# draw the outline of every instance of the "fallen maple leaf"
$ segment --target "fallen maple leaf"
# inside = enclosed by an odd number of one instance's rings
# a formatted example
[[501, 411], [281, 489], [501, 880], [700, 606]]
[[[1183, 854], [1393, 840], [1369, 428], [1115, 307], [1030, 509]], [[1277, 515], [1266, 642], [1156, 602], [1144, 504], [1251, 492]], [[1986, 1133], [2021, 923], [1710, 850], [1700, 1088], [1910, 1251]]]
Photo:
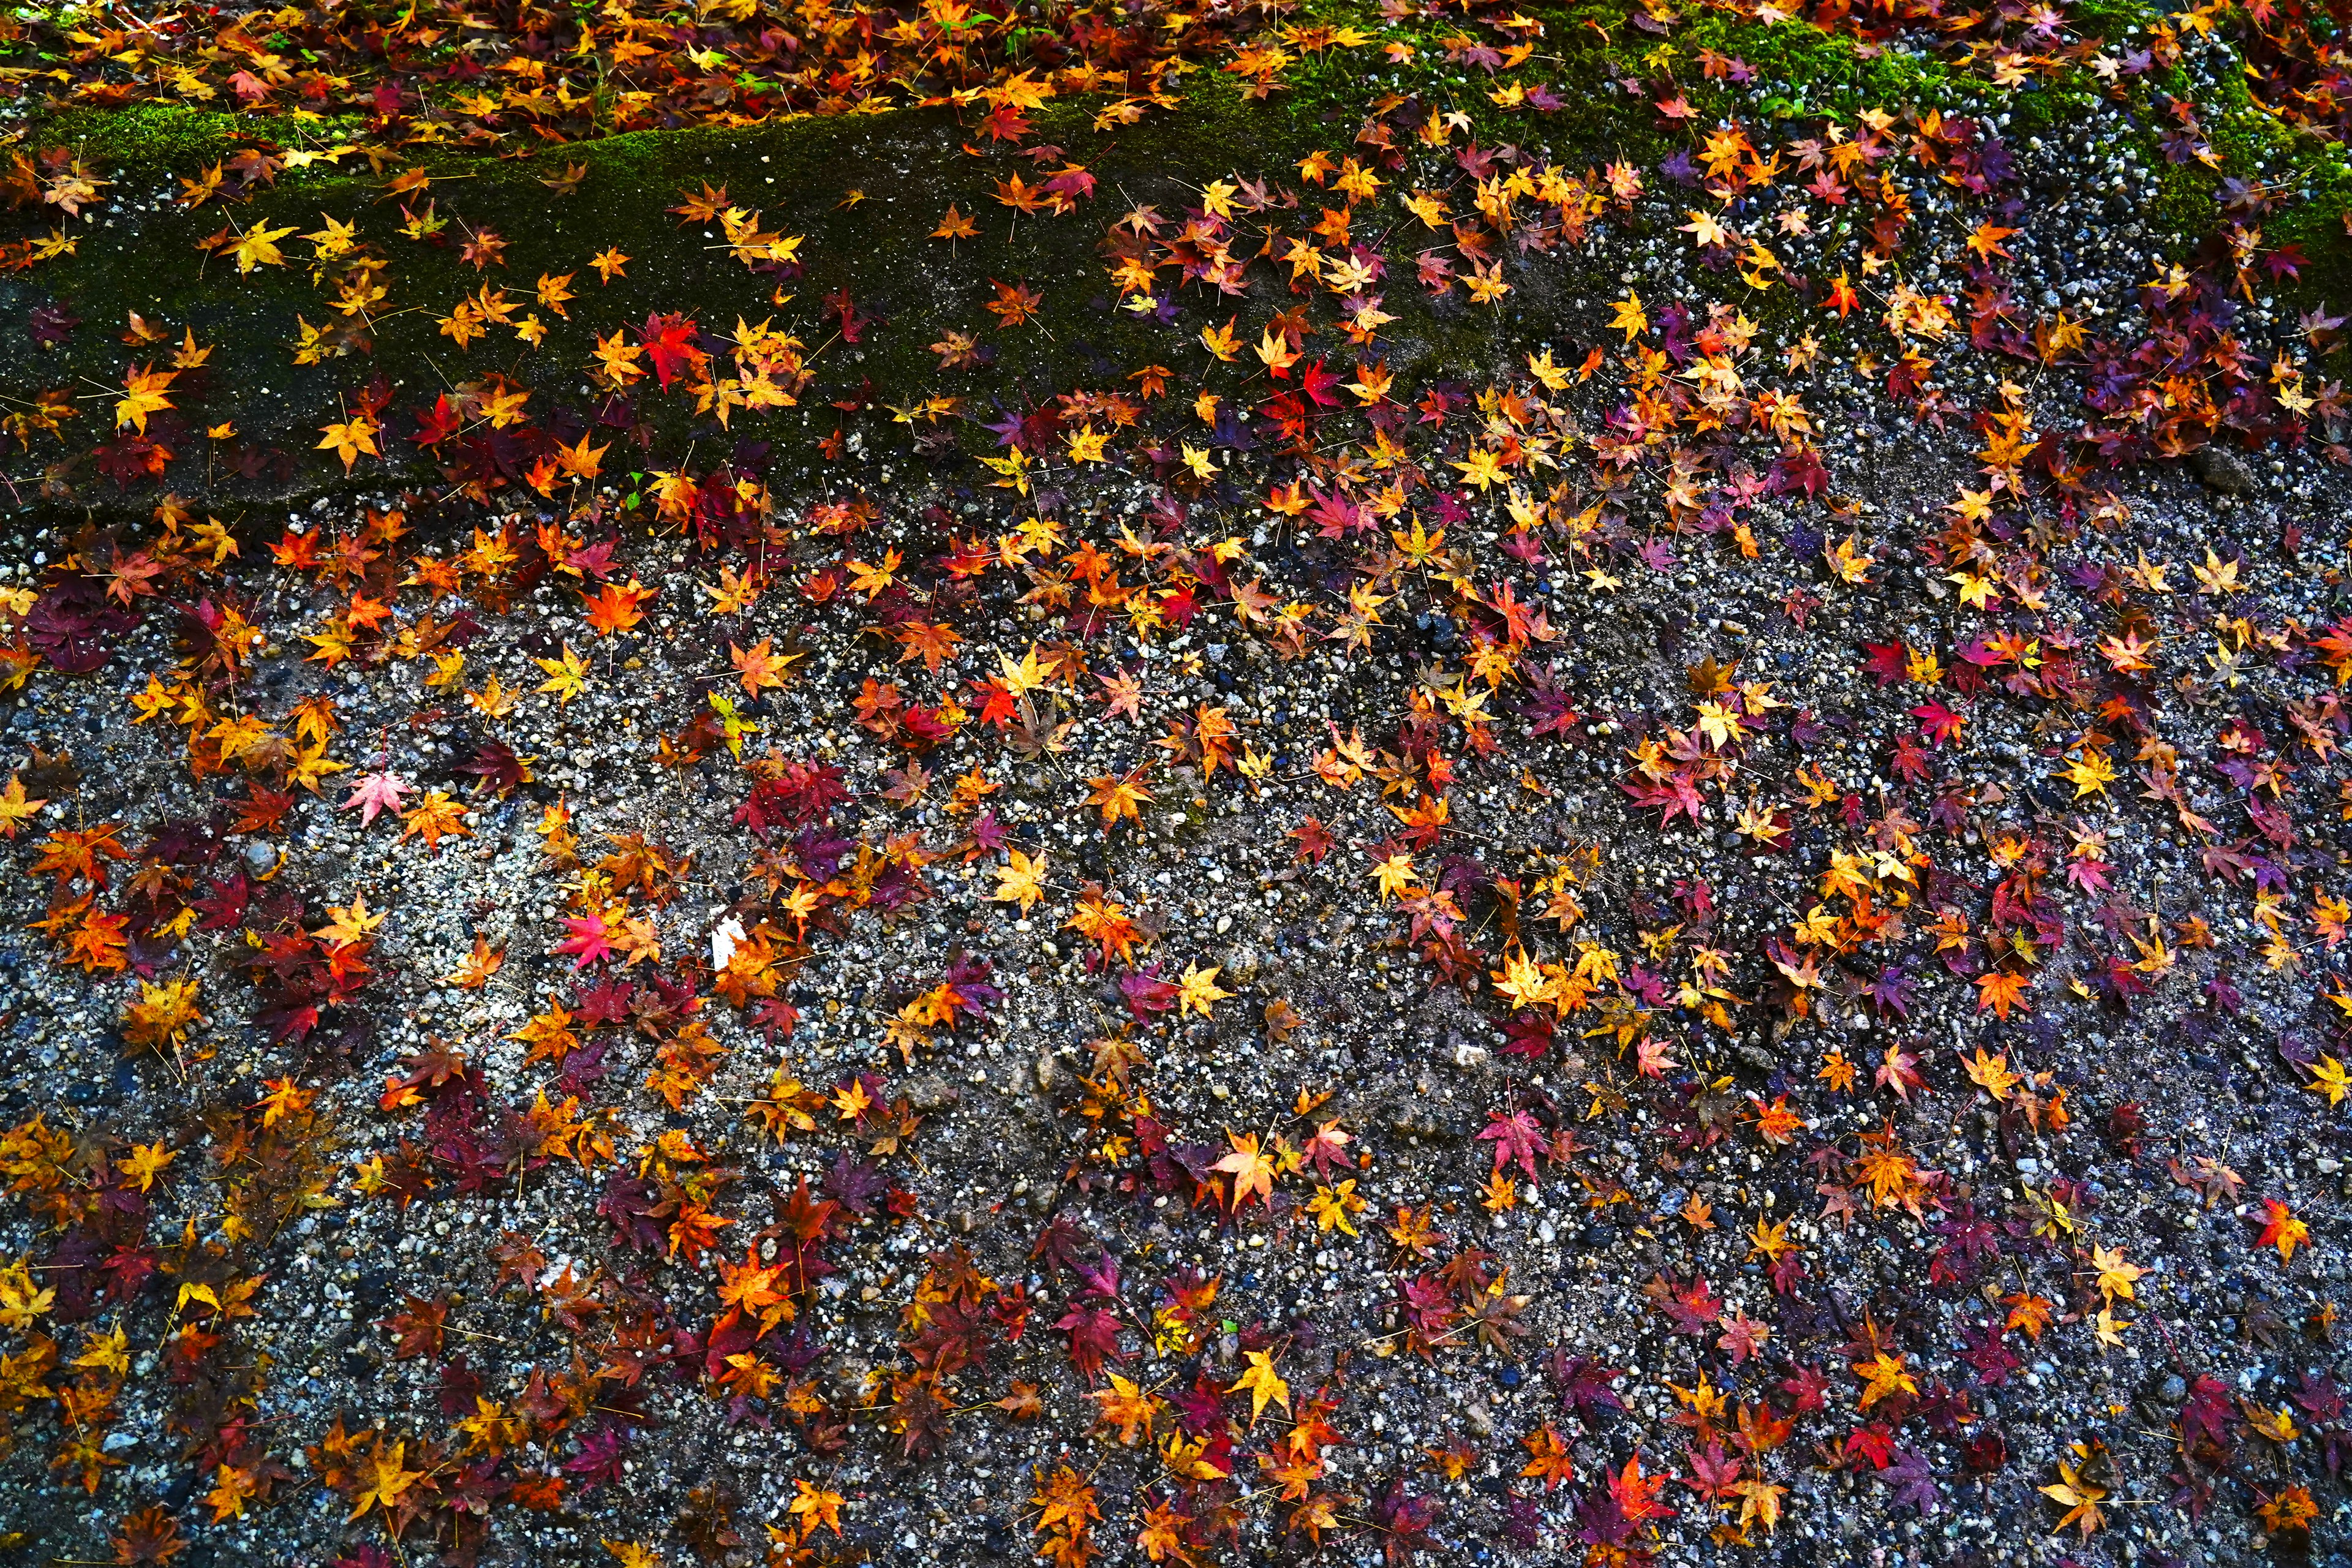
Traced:
[[273, 229], [257, 225], [237, 236], [235, 242], [226, 247], [228, 254], [236, 259], [240, 275], [249, 274], [258, 266], [284, 266], [287, 259], [276, 242], [295, 232], [296, 225]]
[[1033, 858], [1019, 848], [1009, 848], [1007, 865], [997, 869], [998, 886], [991, 897], [995, 901], [1018, 903], [1021, 915], [1025, 917], [1032, 907], [1044, 899], [1048, 857], [1043, 850]]
[[1286, 1414], [1289, 1410], [1289, 1386], [1275, 1369], [1270, 1353], [1263, 1351], [1245, 1352], [1246, 1369], [1236, 1383], [1226, 1390], [1228, 1394], [1247, 1391], [1252, 1396], [1252, 1424], [1253, 1428], [1268, 1403], [1277, 1403]]
[[445, 977], [445, 983], [465, 989], [478, 989], [486, 985], [504, 964], [505, 947], [491, 948], [486, 936], [477, 932], [471, 952], [454, 972]]
[[387, 811], [399, 815], [404, 795], [415, 788], [388, 770], [365, 775], [356, 783], [351, 795], [340, 804], [339, 809], [347, 810], [357, 808], [362, 810], [362, 826], [372, 825], [380, 813]]
[[1263, 1201], [1270, 1200], [1275, 1169], [1272, 1159], [1261, 1151], [1257, 1135], [1228, 1133], [1231, 1151], [1210, 1168], [1228, 1173], [1232, 1179], [1232, 1207], [1237, 1211], [1254, 1194]]
[[126, 395], [116, 403], [117, 429], [127, 424], [132, 425], [140, 435], [146, 435], [148, 414], [171, 409], [173, 405], [166, 392], [178, 374], [176, 371], [155, 371], [151, 364], [135, 367], [126, 373], [124, 384]]
[[2256, 1244], [2260, 1246], [2275, 1246], [2283, 1262], [2290, 1261], [2296, 1247], [2310, 1242], [2310, 1233], [2306, 1223], [2294, 1215], [2288, 1205], [2278, 1199], [2263, 1198], [2264, 1222]]
[[0, 792], [0, 837], [14, 839], [20, 825], [35, 817], [47, 803], [47, 798], [28, 798], [20, 774], [12, 774], [5, 792]]
[[322, 437], [314, 449], [333, 450], [341, 458], [347, 474], [351, 472], [359, 455], [380, 456], [374, 438], [378, 426], [364, 415], [355, 415], [339, 422], [331, 422], [321, 426]]
[[1090, 790], [1087, 804], [1100, 807], [1103, 826], [1107, 831], [1123, 816], [1141, 826], [1139, 805], [1153, 799], [1151, 793], [1143, 787], [1140, 781], [1148, 768], [1148, 763], [1122, 776], [1107, 774], [1090, 778], [1087, 781]]

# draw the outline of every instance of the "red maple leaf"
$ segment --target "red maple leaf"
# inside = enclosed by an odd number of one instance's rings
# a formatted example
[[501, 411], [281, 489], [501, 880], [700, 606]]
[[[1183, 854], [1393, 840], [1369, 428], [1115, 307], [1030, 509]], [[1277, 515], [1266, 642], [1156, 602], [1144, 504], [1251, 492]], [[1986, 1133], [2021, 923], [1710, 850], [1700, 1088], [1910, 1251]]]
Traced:
[[1180, 986], [1160, 977], [1160, 963], [1157, 960], [1143, 971], [1123, 977], [1119, 984], [1121, 997], [1139, 1023], [1148, 1023], [1151, 1016], [1163, 1013], [1174, 1005], [1180, 994]]
[[1303, 390], [1315, 404], [1321, 406], [1336, 406], [1338, 400], [1331, 390], [1341, 384], [1339, 375], [1326, 369], [1324, 359], [1319, 358], [1301, 368], [1299, 374]]
[[1669, 1475], [1643, 1476], [1637, 1453], [1627, 1461], [1622, 1471], [1608, 1473], [1608, 1489], [1626, 1520], [1637, 1524], [1650, 1520], [1674, 1517], [1674, 1509], [1654, 1500], [1673, 1477]]
[[1843, 1457], [1851, 1465], [1861, 1459], [1867, 1459], [1874, 1469], [1884, 1470], [1892, 1463], [1895, 1446], [1891, 1430], [1882, 1422], [1873, 1422], [1850, 1432], [1844, 1440]]
[[1113, 1313], [1098, 1306], [1075, 1307], [1055, 1324], [1069, 1335], [1069, 1352], [1073, 1363], [1090, 1383], [1098, 1381], [1104, 1358], [1118, 1361], [1126, 1359], [1118, 1347], [1119, 1321]]
[[1529, 1112], [1522, 1110], [1507, 1114], [1498, 1111], [1490, 1112], [1490, 1124], [1477, 1137], [1477, 1141], [1494, 1142], [1495, 1169], [1499, 1172], [1516, 1159], [1531, 1181], [1538, 1178], [1534, 1157], [1538, 1151], [1549, 1152], [1549, 1138]]
[[1718, 1442], [1710, 1441], [1702, 1448], [1686, 1448], [1685, 1452], [1693, 1475], [1682, 1482], [1710, 1501], [1716, 1501], [1728, 1493], [1732, 1484], [1738, 1480], [1742, 1468], [1741, 1460], [1725, 1452]]
[[1911, 709], [1911, 716], [1922, 721], [1923, 730], [1934, 745], [1957, 743], [1965, 717], [1938, 703], [1931, 702]]
[[980, 128], [982, 133], [993, 140], [1017, 142], [1031, 132], [1034, 127], [1018, 107], [1009, 102], [999, 102], [982, 121]]
[[709, 356], [696, 345], [697, 325], [692, 318], [668, 313], [650, 313], [641, 334], [644, 345], [650, 354], [661, 390], [667, 391], [677, 374], [698, 369], [707, 362]]
[[1887, 645], [1864, 644], [1864, 671], [1882, 686], [1892, 685], [1906, 679], [1907, 649], [1900, 642]]
[[1708, 1327], [1720, 1321], [1722, 1303], [1702, 1276], [1686, 1287], [1676, 1287], [1664, 1279], [1655, 1279], [1643, 1289], [1659, 1310], [1671, 1320], [1676, 1333], [1702, 1337]]
[[462, 414], [446, 394], [437, 395], [434, 406], [417, 415], [417, 429], [408, 439], [430, 449], [457, 433], [463, 423]]
[[607, 939], [609, 934], [604, 917], [593, 915], [567, 919], [564, 923], [568, 935], [555, 946], [557, 952], [575, 954], [575, 971], [584, 968], [590, 963], [612, 954], [614, 951]]

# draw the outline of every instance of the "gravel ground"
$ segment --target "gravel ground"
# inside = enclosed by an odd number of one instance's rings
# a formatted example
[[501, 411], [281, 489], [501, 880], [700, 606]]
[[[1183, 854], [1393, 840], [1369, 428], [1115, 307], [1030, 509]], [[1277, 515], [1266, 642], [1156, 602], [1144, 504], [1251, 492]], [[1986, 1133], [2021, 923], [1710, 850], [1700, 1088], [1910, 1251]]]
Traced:
[[[2096, 100], [1937, 126], [1843, 117], [1912, 174], [1902, 266], [1864, 271], [1864, 215], [1783, 181], [1717, 200], [1681, 148], [1622, 195], [1568, 133], [1476, 169], [1482, 128], [1383, 167], [1396, 190], [1591, 165], [1592, 230], [1512, 251], [1504, 308], [1418, 288], [1404, 234], [1388, 248], [1393, 332], [1349, 347], [1333, 295], [1293, 293], [1274, 263], [1139, 328], [1087, 249], [1131, 200], [1199, 228], [1211, 163], [1149, 167], [1021, 251], [813, 256], [803, 287], [886, 276], [899, 320], [751, 436], [654, 402], [637, 423], [560, 412], [486, 497], [385, 428], [386, 464], [222, 475], [171, 501], [53, 469], [11, 539], [0, 1007], [17, 1069], [0, 1084], [0, 1548], [31, 1563], [1166, 1562], [2342, 1563], [2345, 985], [2347, 488], [2325, 301], [2163, 231], [2143, 103]], [[920, 416], [887, 344], [949, 332], [1008, 258], [1103, 341], [1005, 349], [948, 422]], [[1251, 333], [1310, 306], [1317, 353], [1398, 381], [1318, 413], [1247, 362]], [[223, 374], [202, 406], [305, 451], [327, 405]], [[1703, 210], [1771, 241], [1805, 291], [1742, 289], [1739, 249], [1684, 243]], [[928, 223], [967, 128], [891, 122]], [[636, 456], [534, 497], [521, 458], [602, 433]], [[122, 191], [109, 267], [180, 236], [159, 192]], [[734, 271], [722, 253], [685, 300], [711, 326], [784, 283]], [[1297, 228], [1328, 198], [1286, 160], [1251, 214]], [[1130, 327], [1185, 373], [1120, 412]], [[2240, 57], [2191, 39], [2178, 79], [2210, 95]], [[56, 356], [6, 333], [0, 373], [29, 393]], [[1243, 364], [1202, 366], [1199, 334], [1233, 310]], [[1395, 58], [1349, 79], [1355, 100], [1415, 80]], [[2053, 319], [2089, 330], [2083, 348], [2034, 351]], [[1784, 81], [1721, 89], [1750, 112]], [[1115, 462], [1073, 451], [1103, 423]]]

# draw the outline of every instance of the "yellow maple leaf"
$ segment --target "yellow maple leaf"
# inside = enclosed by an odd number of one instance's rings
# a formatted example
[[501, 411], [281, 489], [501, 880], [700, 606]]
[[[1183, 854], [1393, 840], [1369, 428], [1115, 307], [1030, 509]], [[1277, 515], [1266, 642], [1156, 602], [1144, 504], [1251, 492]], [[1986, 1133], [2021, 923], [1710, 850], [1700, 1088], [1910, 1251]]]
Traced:
[[1378, 883], [1381, 899], [1386, 901], [1416, 885], [1420, 881], [1410, 853], [1399, 849], [1376, 864], [1372, 875]]
[[1110, 1387], [1087, 1395], [1100, 1405], [1099, 1423], [1105, 1426], [1117, 1428], [1118, 1441], [1124, 1446], [1133, 1447], [1140, 1438], [1149, 1438], [1158, 1409], [1158, 1400], [1131, 1381], [1116, 1373], [1109, 1373]]
[[1850, 585], [1864, 586], [1870, 583], [1869, 572], [1875, 560], [1869, 552], [1863, 549], [1858, 536], [1850, 535], [1847, 539], [1824, 549], [1824, 559], [1837, 578]]
[[1247, 1390], [1253, 1401], [1252, 1427], [1268, 1403], [1278, 1404], [1286, 1414], [1289, 1409], [1289, 1386], [1274, 1367], [1270, 1353], [1263, 1351], [1245, 1352], [1247, 1368], [1236, 1383], [1225, 1390], [1229, 1394]]
[[[2305, 1067], [2313, 1080], [2305, 1086], [2306, 1091], [2324, 1095], [2331, 1108], [2341, 1104], [2352, 1085], [2344, 1065], [2332, 1056], [2322, 1055], [2317, 1063]], [[8, 803], [0, 799], [0, 816], [5, 816]]]
[[589, 433], [583, 433], [574, 446], [567, 447], [558, 441], [555, 446], [555, 454], [562, 470], [572, 477], [582, 479], [593, 479], [601, 472], [601, 459], [611, 445], [591, 447]]
[[1300, 352], [1291, 346], [1286, 336], [1268, 327], [1262, 333], [1260, 341], [1254, 346], [1254, 352], [1270, 371], [1279, 374], [1285, 372], [1300, 358]]
[[2021, 1079], [2008, 1067], [2005, 1052], [1988, 1056], [1982, 1045], [1977, 1047], [1975, 1058], [1971, 1061], [1964, 1054], [1962, 1060], [1970, 1079], [1984, 1089], [1997, 1101], [2005, 1100], [2009, 1092]]
[[556, 694], [560, 705], [567, 706], [570, 700], [585, 691], [587, 684], [588, 668], [570, 647], [568, 642], [563, 645], [561, 658], [538, 658], [533, 661], [551, 678], [536, 688], [539, 691]]
[[1475, 486], [1482, 493], [1503, 478], [1497, 453], [1480, 447], [1472, 447], [1466, 461], [1456, 461], [1452, 465], [1462, 472], [1464, 484]]
[[310, 933], [332, 945], [347, 945], [365, 938], [382, 925], [389, 911], [369, 911], [363, 892], [356, 893], [351, 904], [344, 907], [329, 906], [330, 923]]
[[2128, 1262], [2121, 1249], [2094, 1244], [2092, 1264], [2096, 1272], [2096, 1287], [2108, 1300], [2135, 1299], [2135, 1283], [2147, 1271]]
[[237, 236], [236, 242], [226, 247], [227, 254], [236, 259], [240, 275], [248, 274], [258, 266], [284, 266], [288, 260], [276, 242], [295, 231], [293, 225], [273, 229], [261, 224]]
[[403, 1464], [405, 1442], [383, 1443], [380, 1437], [373, 1452], [354, 1468], [361, 1482], [347, 1521], [358, 1519], [373, 1506], [388, 1515], [398, 1508], [404, 1496], [427, 1472], [404, 1470]]
[[0, 837], [13, 838], [21, 824], [34, 817], [47, 802], [47, 798], [28, 798], [20, 774], [12, 774], [5, 792], [0, 792]]
[[1048, 856], [1044, 850], [1033, 858], [1018, 848], [1008, 850], [1008, 864], [997, 869], [998, 887], [991, 898], [995, 901], [1017, 902], [1023, 915], [1044, 898]]
[[2060, 1481], [2038, 1489], [2067, 1510], [2055, 1530], [2062, 1531], [2071, 1525], [2078, 1528], [2084, 1540], [2105, 1525], [2105, 1519], [2098, 1505], [2108, 1494], [2106, 1489], [2084, 1479], [2073, 1464], [2062, 1460], [2059, 1465]]
[[1741, 1499], [1738, 1523], [1743, 1529], [1751, 1522], [1760, 1523], [1769, 1533], [1775, 1530], [1781, 1512], [1781, 1500], [1788, 1491], [1788, 1488], [1759, 1479], [1752, 1479], [1734, 1482], [1729, 1489]]
[[173, 405], [166, 391], [177, 375], [177, 371], [155, 371], [151, 364], [133, 367], [125, 375], [126, 396], [117, 402], [117, 430], [127, 424], [134, 426], [140, 435], [145, 435], [148, 414], [171, 409]]
[[341, 422], [331, 422], [322, 426], [322, 437], [314, 449], [331, 449], [341, 458], [347, 474], [352, 471], [358, 455], [380, 456], [374, 438], [377, 426], [364, 415], [357, 415]]
[[2203, 564], [2192, 564], [2192, 574], [2203, 590], [2210, 594], [2225, 595], [2244, 591], [2244, 585], [2239, 580], [2239, 563], [2234, 560], [2223, 563], [2209, 545]]
[[1203, 1017], [1210, 1017], [1213, 1002], [1229, 998], [1234, 994], [1216, 985], [1215, 981], [1223, 966], [1213, 966], [1203, 971], [1189, 963], [1180, 983], [1178, 1013], [1180, 1017], [1190, 1012], [1197, 1011]]
[[1905, 1358], [1881, 1350], [1871, 1362], [1854, 1365], [1853, 1370], [1857, 1376], [1865, 1380], [1866, 1385], [1858, 1402], [1859, 1408], [1865, 1411], [1880, 1400], [1898, 1393], [1915, 1394], [1918, 1392], [1916, 1379], [1905, 1367]]
[[2092, 795], [2105, 795], [2107, 784], [2117, 775], [2104, 752], [2086, 747], [2077, 759], [2069, 763], [2063, 772], [2063, 776], [2075, 786], [2077, 799]]
[[162, 1171], [177, 1157], [177, 1152], [160, 1140], [151, 1144], [133, 1144], [130, 1152], [121, 1163], [119, 1168], [125, 1176], [136, 1182], [141, 1192], [148, 1192]]
[[1648, 320], [1637, 293], [1631, 290], [1623, 300], [1611, 302], [1614, 315], [1610, 324], [1612, 329], [1623, 331], [1628, 344], [1649, 327]]

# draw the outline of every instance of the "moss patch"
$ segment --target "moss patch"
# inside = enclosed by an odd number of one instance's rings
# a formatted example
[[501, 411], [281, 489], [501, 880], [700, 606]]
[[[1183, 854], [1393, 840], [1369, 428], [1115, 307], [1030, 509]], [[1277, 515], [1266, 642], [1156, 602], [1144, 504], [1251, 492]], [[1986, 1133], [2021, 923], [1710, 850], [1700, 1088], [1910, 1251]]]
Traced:
[[[1259, 281], [1245, 300], [1186, 290], [1172, 325], [1119, 309], [1097, 249], [1108, 225], [1132, 203], [1179, 216], [1207, 181], [1231, 174], [1277, 174], [1310, 150], [1349, 151], [1362, 95], [1303, 91], [1251, 100], [1230, 76], [1202, 71], [1186, 78], [1184, 109], [1097, 133], [1088, 103], [1054, 102], [1037, 116], [1039, 135], [1097, 176], [1096, 198], [1067, 217], [1017, 215], [996, 199], [999, 180], [1039, 173], [1026, 159], [964, 156], [965, 132], [947, 111], [925, 110], [620, 135], [533, 160], [426, 159], [433, 184], [404, 205], [447, 219], [443, 244], [402, 237], [402, 205], [356, 160], [286, 177], [246, 204], [153, 211], [77, 227], [79, 253], [0, 280], [0, 305], [16, 313], [59, 302], [84, 321], [58, 350], [37, 350], [23, 333], [0, 334], [0, 379], [19, 389], [119, 385], [127, 311], [189, 329], [215, 351], [210, 366], [174, 387], [179, 412], [198, 427], [234, 422], [245, 442], [287, 453], [308, 495], [334, 471], [312, 453], [320, 425], [378, 374], [394, 387], [383, 465], [365, 462], [351, 485], [438, 487], [436, 462], [406, 440], [411, 414], [445, 388], [496, 372], [532, 388], [531, 416], [593, 406], [579, 392], [598, 334], [669, 310], [691, 315], [714, 337], [764, 320], [803, 339], [817, 381], [800, 407], [718, 425], [676, 396], [638, 399], [656, 445], [647, 453], [619, 431], [608, 471], [696, 449], [707, 464], [746, 438], [801, 448], [845, 422], [903, 450], [908, 433], [886, 413], [842, 415], [832, 401], [907, 407], [931, 395], [958, 395], [979, 419], [1077, 385], [1110, 390], [1145, 363], [1202, 369], [1201, 327], [1304, 302], [1328, 321], [1331, 302]], [[303, 327], [334, 319], [301, 238], [331, 214], [389, 257], [390, 299], [378, 313], [373, 353], [297, 366], [292, 349]], [[1491, 353], [1490, 312], [1426, 297], [1407, 274], [1386, 289], [1394, 321], [1369, 353], [1405, 374], [1429, 364], [1468, 374]], [[707, 180], [775, 231], [803, 237], [803, 275], [779, 285], [735, 262], [719, 237], [667, 210]], [[165, 481], [225, 516], [290, 493], [284, 481], [236, 476], [192, 432]], [[205, 167], [220, 153], [218, 117], [173, 111], [154, 117], [131, 183]], [[461, 298], [495, 288], [549, 329], [536, 350], [500, 329], [462, 349], [438, 324]], [[242, 275], [195, 244], [225, 225], [284, 228], [289, 266]], [[1517, 336], [1574, 338], [1577, 288], [1517, 289], [1502, 308]], [[985, 309], [991, 279], [1033, 283], [1046, 301], [1038, 321], [1003, 331]], [[944, 371], [929, 346], [950, 329], [971, 332], [998, 352], [987, 371]], [[538, 278], [569, 273], [578, 295], [568, 321], [531, 303]], [[504, 265], [478, 271], [461, 258], [457, 242], [484, 227], [504, 239]], [[152, 505], [83, 471], [73, 475], [76, 505]], [[849, 343], [824, 307], [845, 290], [858, 311], [883, 319]], [[929, 236], [951, 204], [981, 226], [981, 238], [950, 246]], [[601, 285], [589, 258], [609, 244], [630, 257], [625, 274]], [[570, 162], [586, 168], [576, 195], [559, 198], [541, 182]], [[1331, 332], [1314, 349], [1345, 370], [1354, 354]], [[1216, 369], [1242, 397], [1257, 364]], [[1585, 264], [1563, 255], [1546, 272], [1574, 279]], [[975, 424], [960, 427], [966, 447], [993, 445]], [[84, 418], [96, 421], [112, 405], [91, 392]], [[1344, 69], [1336, 62], [1304, 72], [1308, 86]], [[85, 450], [97, 432], [84, 424], [71, 447]]]

